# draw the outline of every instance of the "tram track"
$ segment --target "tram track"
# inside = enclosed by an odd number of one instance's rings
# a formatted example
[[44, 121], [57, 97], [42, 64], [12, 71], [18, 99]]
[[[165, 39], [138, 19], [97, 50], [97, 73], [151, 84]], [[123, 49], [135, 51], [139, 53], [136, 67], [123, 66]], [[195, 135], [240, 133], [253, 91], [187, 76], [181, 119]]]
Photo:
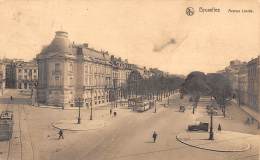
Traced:
[[[17, 113], [18, 117], [19, 118], [15, 118], [13, 120], [13, 124], [17, 123], [19, 136], [19, 142], [18, 142], [20, 146], [20, 160], [23, 160], [23, 150], [22, 141], [21, 132], [22, 134], [21, 125], [21, 113], [19, 105], [19, 103], [17, 109], [18, 115]], [[17, 138], [13, 136], [8, 140], [8, 148], [6, 160], [10, 160], [12, 156], [14, 156], [12, 152], [14, 147], [14, 138]], [[15, 117], [16, 108], [14, 106], [14, 108], [7, 105], [6, 108], [6, 110], [12, 111], [14, 115], [14, 117]], [[12, 135], [14, 135], [13, 132], [14, 134], [14, 129], [13, 127]], [[18, 119], [18, 122], [15, 122], [15, 120], [16, 120]]]

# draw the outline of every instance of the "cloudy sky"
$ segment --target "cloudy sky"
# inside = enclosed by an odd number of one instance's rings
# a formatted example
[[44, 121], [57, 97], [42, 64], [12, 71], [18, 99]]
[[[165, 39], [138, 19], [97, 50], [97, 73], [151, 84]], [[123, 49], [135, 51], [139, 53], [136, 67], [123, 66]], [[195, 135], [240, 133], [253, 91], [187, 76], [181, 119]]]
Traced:
[[[145, 0], [143, 1], [135, 0], [52, 0], [0, 0], [0, 18], [1, 22], [0, 29], [0, 57], [30, 59], [36, 56], [40, 51], [42, 46], [50, 43], [54, 36], [54, 32], [58, 30], [68, 31], [70, 40], [79, 43], [88, 42], [89, 46], [101, 50], [107, 50], [112, 54], [128, 59], [130, 62], [150, 67], [157, 67], [163, 70], [179, 74], [186, 74], [194, 70], [198, 70], [206, 72], [213, 72], [224, 68], [233, 59], [239, 59], [247, 61], [256, 56], [260, 53], [260, 22], [259, 3], [255, 0], [218, 0], [212, 1], [186, 0], [163, 0], [159, 1], [151, 0]], [[219, 8], [220, 12], [212, 12], [204, 13], [199, 11], [199, 7], [206, 8]], [[187, 7], [193, 7], [195, 12], [193, 16], [187, 16], [185, 12]], [[240, 13], [229, 13], [228, 9], [233, 9], [240, 10]], [[243, 9], [250, 9], [254, 13], [242, 13]]]

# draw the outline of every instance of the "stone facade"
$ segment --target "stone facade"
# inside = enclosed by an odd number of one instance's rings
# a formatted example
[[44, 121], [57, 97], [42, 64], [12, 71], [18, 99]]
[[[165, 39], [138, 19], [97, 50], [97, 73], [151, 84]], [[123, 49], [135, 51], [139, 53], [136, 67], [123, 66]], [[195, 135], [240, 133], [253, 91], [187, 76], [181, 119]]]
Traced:
[[36, 61], [34, 60], [27, 62], [23, 60], [19, 59], [3, 59], [2, 62], [5, 66], [5, 83], [6, 88], [21, 89], [31, 89], [33, 84], [34, 84], [37, 82], [38, 76], [38, 67]]
[[22, 61], [21, 60], [13, 59], [3, 59], [4, 64], [5, 62], [6, 68], [5, 66], [6, 70], [6, 88], [15, 88], [16, 78], [15, 80], [16, 76], [15, 68], [18, 61], [18, 63]]
[[100, 105], [108, 103], [111, 99], [115, 99], [115, 92], [119, 97], [123, 97], [122, 92], [116, 92], [118, 90], [123, 86], [126, 81], [127, 77], [130, 72], [128, 63], [127, 62], [113, 56], [109, 56], [108, 52], [98, 51], [88, 47], [88, 44], [75, 44], [70, 42], [68, 36], [68, 32], [57, 31], [55, 37], [49, 46], [46, 46], [37, 57], [39, 72], [39, 78], [37, 98], [38, 102], [51, 105], [66, 107], [70, 106], [71, 107], [75, 106], [75, 99], [79, 98], [83, 99], [83, 105], [88, 107], [89, 106]]
[[243, 66], [239, 69], [238, 76], [238, 99], [240, 104], [244, 105], [248, 104], [248, 71], [247, 66]]
[[33, 85], [34, 86], [36, 82], [37, 84], [38, 76], [38, 69], [37, 62], [34, 60], [33, 60], [29, 62], [24, 62], [16, 63], [15, 70], [15, 75], [16, 73], [15, 80], [15, 87], [18, 89], [32, 89]]
[[253, 109], [257, 111], [260, 111], [259, 103], [260, 97], [259, 90], [260, 92], [260, 75], [259, 77], [260, 69], [260, 63], [259, 63], [260, 58], [258, 55], [258, 57], [249, 61], [247, 66], [248, 70], [248, 106], [249, 106]]
[[239, 82], [239, 72], [241, 67], [245, 67], [247, 64], [246, 62], [242, 62], [238, 60], [232, 60], [231, 62], [230, 60], [230, 64], [229, 66], [225, 68], [224, 75], [229, 79], [231, 83], [232, 93], [234, 95], [232, 95], [234, 99], [238, 99]]
[[2, 61], [0, 61], [0, 95], [3, 95], [5, 89], [6, 73], [5, 63]]

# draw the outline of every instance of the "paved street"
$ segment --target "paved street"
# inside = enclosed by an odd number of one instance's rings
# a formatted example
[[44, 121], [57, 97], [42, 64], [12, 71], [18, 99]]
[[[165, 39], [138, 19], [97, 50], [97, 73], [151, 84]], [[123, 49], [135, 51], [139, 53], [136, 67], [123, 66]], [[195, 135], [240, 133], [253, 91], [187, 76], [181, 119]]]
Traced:
[[[214, 124], [222, 123], [223, 130], [253, 134], [245, 140], [251, 145], [250, 150], [243, 152], [217, 152], [202, 150], [185, 145], [177, 141], [176, 137], [179, 133], [186, 132], [187, 125], [196, 120], [208, 121], [209, 118], [202, 106], [199, 105], [193, 116], [192, 109], [186, 96], [182, 101], [177, 94], [170, 99], [170, 105], [166, 108], [161, 105], [157, 104], [157, 113], [152, 109], [142, 113], [137, 113], [127, 109], [117, 109], [118, 114], [117, 117], [110, 117], [108, 107], [98, 107], [93, 110], [93, 120], [104, 120], [107, 124], [105, 127], [89, 131], [64, 131], [65, 140], [58, 140], [58, 130], [52, 127], [51, 123], [63, 120], [72, 120], [77, 118], [77, 110], [62, 110], [58, 109], [33, 107], [25, 104], [19, 105], [15, 103], [1, 104], [1, 110], [7, 107], [15, 112], [15, 133], [19, 133], [19, 119], [21, 130], [20, 135], [14, 136], [12, 140], [13, 148], [11, 148], [10, 157], [17, 157], [23, 159], [46, 160], [69, 160], [73, 159], [78, 160], [111, 160], [118, 159], [122, 160], [163, 159], [182, 159], [186, 160], [195, 159], [233, 160], [240, 159], [249, 159], [254, 160], [258, 159], [258, 148], [259, 136], [252, 135], [259, 133], [253, 125], [245, 125], [243, 122], [245, 115], [235, 106], [229, 106], [227, 114], [231, 119], [220, 116], [214, 117]], [[82, 119], [89, 119], [90, 109], [82, 109]], [[8, 146], [8, 142], [1, 142], [1, 151], [2, 155], [6, 155], [7, 151], [3, 146]], [[155, 130], [158, 134], [158, 138], [156, 143], [152, 143], [152, 132]], [[188, 109], [183, 113], [178, 111], [179, 104], [184, 104]], [[16, 139], [21, 137], [22, 145], [15, 141]], [[217, 125], [214, 125], [214, 129], [217, 130]]]

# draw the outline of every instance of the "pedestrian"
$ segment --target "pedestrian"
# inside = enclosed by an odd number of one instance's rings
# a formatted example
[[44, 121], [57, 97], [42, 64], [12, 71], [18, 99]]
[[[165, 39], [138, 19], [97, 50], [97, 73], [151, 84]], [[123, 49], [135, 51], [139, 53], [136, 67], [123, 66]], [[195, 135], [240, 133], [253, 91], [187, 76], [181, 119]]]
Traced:
[[114, 114], [114, 117], [116, 117], [117, 113], [115, 110], [113, 114]]
[[112, 114], [112, 109], [110, 109], [110, 117]]
[[61, 130], [60, 128], [58, 135], [59, 133], [59, 140], [60, 138], [64, 139], [63, 132], [62, 128]]
[[153, 142], [155, 143], [158, 135], [154, 130], [152, 137], [153, 137]]
[[13, 99], [12, 95], [10, 98], [11, 102]]
[[219, 123], [218, 127], [218, 131], [219, 131], [223, 130], [221, 129], [221, 125]]

